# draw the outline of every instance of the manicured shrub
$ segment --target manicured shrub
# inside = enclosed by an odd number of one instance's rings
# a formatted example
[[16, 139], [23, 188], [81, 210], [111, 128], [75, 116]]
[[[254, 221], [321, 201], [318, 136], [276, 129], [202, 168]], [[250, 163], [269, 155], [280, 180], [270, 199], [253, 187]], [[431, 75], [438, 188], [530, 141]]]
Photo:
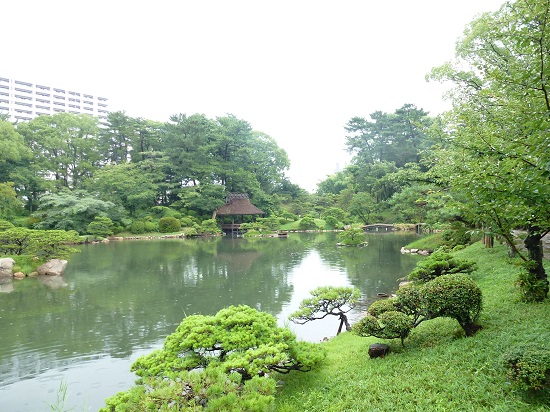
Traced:
[[407, 337], [414, 326], [412, 319], [404, 313], [394, 310], [380, 313], [378, 316], [367, 315], [353, 326], [353, 331], [360, 336], [374, 336], [379, 338], [388, 339], [400, 338], [403, 345], [403, 341]]
[[179, 220], [177, 218], [169, 216], [170, 217], [164, 217], [159, 220], [159, 232], [164, 233], [171, 233], [179, 231], [181, 228], [181, 224]]
[[87, 234], [100, 237], [107, 237], [113, 234], [113, 228], [114, 226], [112, 221], [110, 218], [103, 216], [96, 216], [93, 221], [88, 224], [87, 229]]
[[196, 223], [194, 219], [188, 216], [187, 216], [180, 218], [181, 227], [192, 227], [194, 223]]
[[145, 231], [145, 225], [143, 221], [138, 220], [133, 222], [130, 227], [130, 232], [133, 234], [143, 234]]
[[358, 225], [354, 225], [339, 233], [337, 239], [339, 244], [346, 246], [355, 246], [364, 245], [366, 241], [366, 235], [364, 229]]
[[317, 229], [314, 216], [307, 214], [300, 221], [298, 225], [298, 226], [300, 230], [304, 230]]
[[528, 390], [539, 390], [550, 387], [550, 348], [534, 344], [524, 344], [509, 349], [503, 356], [503, 363], [507, 371], [507, 377], [520, 388]]
[[418, 262], [414, 270], [409, 274], [408, 279], [423, 282], [427, 282], [443, 275], [458, 273], [472, 273], [475, 269], [475, 262], [468, 260], [455, 257], [452, 254], [444, 252], [435, 252], [426, 258]]
[[144, 231], [149, 233], [158, 231], [158, 224], [152, 221], [145, 221], [144, 224]]
[[15, 227], [12, 223], [6, 220], [0, 220], [0, 231], [2, 231], [10, 229]]
[[392, 298], [388, 299], [384, 299], [373, 302], [369, 307], [367, 312], [372, 316], [376, 317], [380, 315], [385, 312], [391, 311], [395, 311], [396, 309], [395, 303], [396, 299]]
[[474, 281], [466, 275], [458, 274], [447, 275], [441, 276], [421, 286], [423, 315], [428, 318], [443, 317], [449, 317], [457, 320], [465, 332], [467, 336], [471, 336], [480, 328], [476, 323], [482, 308], [482, 295], [481, 291]]
[[537, 279], [536, 275], [530, 271], [526, 267], [522, 267], [514, 283], [514, 285], [519, 289], [521, 300], [525, 302], [541, 302], [546, 299], [547, 291], [547, 283], [541, 279]]
[[221, 233], [221, 229], [219, 228], [215, 219], [207, 219], [201, 222], [200, 232], [206, 234], [217, 234]]

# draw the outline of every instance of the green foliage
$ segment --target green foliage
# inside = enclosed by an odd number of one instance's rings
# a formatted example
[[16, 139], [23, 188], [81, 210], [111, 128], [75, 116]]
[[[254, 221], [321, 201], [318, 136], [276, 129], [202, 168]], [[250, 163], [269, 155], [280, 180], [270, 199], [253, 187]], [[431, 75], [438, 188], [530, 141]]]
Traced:
[[137, 359], [131, 367], [141, 378], [136, 386], [128, 391], [120, 393], [106, 401], [107, 407], [103, 411], [168, 410], [179, 410], [183, 411], [200, 409], [216, 411], [220, 410], [235, 411], [245, 410], [262, 411], [272, 402], [275, 389], [275, 381], [266, 374], [273, 372], [288, 373], [293, 370], [308, 371], [323, 359], [325, 352], [317, 345], [305, 342], [297, 342], [295, 337], [289, 329], [278, 327], [276, 318], [266, 313], [258, 311], [247, 306], [232, 306], [221, 310], [214, 316], [193, 315], [184, 319], [173, 334], [168, 336], [162, 348]]
[[438, 232], [439, 233], [435, 233], [425, 236], [421, 237], [421, 238], [410, 243], [405, 246], [408, 249], [418, 249], [429, 250], [434, 251], [443, 246], [442, 233]]
[[101, 237], [107, 237], [113, 234], [114, 225], [111, 219], [107, 217], [103, 216], [96, 216], [93, 221], [88, 224], [87, 231], [88, 234]]
[[40, 222], [35, 224], [35, 228], [40, 229], [49, 229], [74, 230], [80, 233], [85, 233], [89, 223], [93, 221], [96, 216], [105, 216], [111, 218], [113, 221], [120, 220], [122, 211], [116, 206], [112, 202], [100, 200], [88, 192], [82, 191], [63, 191], [56, 194], [49, 194], [42, 197], [40, 206], [35, 216], [41, 218]]
[[[544, 282], [545, 298], [550, 290], [542, 259], [540, 237], [550, 229], [550, 193], [549, 176], [550, 152], [548, 148], [548, 110], [550, 106], [550, 93], [547, 80], [550, 76], [550, 67], [547, 60], [550, 50], [550, 25], [546, 24], [550, 2], [546, 0], [531, 2], [518, 0], [505, 3], [498, 11], [481, 15], [468, 26], [456, 47], [456, 59], [432, 70], [431, 78], [441, 81], [449, 81], [455, 85], [449, 94], [452, 99], [453, 109], [441, 117], [432, 130], [433, 135], [441, 140], [440, 148], [431, 152], [432, 164], [431, 174], [442, 185], [461, 195], [463, 215], [474, 223], [480, 223], [502, 237], [522, 258], [533, 263], [529, 268], [536, 278]], [[525, 243], [527, 254], [517, 248], [510, 232], [521, 227], [528, 233], [527, 238], [534, 240]]]
[[337, 239], [340, 244], [346, 246], [353, 246], [364, 245], [366, 241], [366, 237], [365, 230], [361, 226], [357, 225], [352, 225], [352, 226], [339, 233]]
[[100, 409], [100, 412], [170, 411], [194, 411], [198, 410], [211, 411], [237, 411], [264, 412], [273, 401], [276, 387], [274, 378], [260, 377], [255, 377], [243, 384], [240, 374], [234, 373], [226, 374], [220, 368], [209, 367], [199, 372], [181, 372], [176, 380], [171, 379], [161, 380], [153, 378], [145, 378], [141, 380], [142, 383], [125, 392], [121, 392], [106, 400], [106, 407]]
[[457, 320], [464, 330], [467, 336], [473, 335], [477, 329], [476, 322], [482, 309], [482, 295], [481, 291], [474, 281], [466, 275], [460, 274], [451, 274], [438, 277], [424, 284], [421, 291], [423, 297], [422, 306], [422, 310], [427, 319], [431, 319], [437, 317], [449, 317]]
[[297, 324], [303, 324], [315, 320], [322, 319], [329, 315], [338, 316], [341, 321], [340, 330], [345, 323], [347, 331], [351, 329], [346, 314], [355, 307], [361, 295], [360, 290], [349, 287], [343, 287], [326, 286], [319, 287], [310, 292], [311, 297], [303, 300], [299, 305], [299, 309], [291, 314], [288, 319]]
[[515, 346], [509, 349], [502, 357], [503, 364], [506, 369], [508, 378], [520, 388], [527, 390], [540, 390], [550, 387], [550, 348], [537, 344], [532, 343]]
[[215, 219], [208, 219], [201, 222], [200, 231], [201, 233], [206, 234], [213, 234], [213, 235], [222, 233], [221, 232], [221, 230], [218, 225]]
[[22, 211], [23, 207], [22, 203], [17, 197], [17, 195], [15, 191], [13, 182], [6, 182], [4, 183], [0, 183], [0, 219], [13, 217]]
[[70, 247], [70, 244], [79, 242], [80, 238], [77, 232], [73, 231], [53, 230], [35, 230], [24, 228], [13, 228], [0, 232], [0, 251], [5, 254], [10, 255], [32, 254], [43, 260], [47, 260], [53, 258], [66, 258], [69, 254], [77, 251], [77, 249]]
[[181, 223], [177, 218], [170, 216], [168, 217], [162, 217], [159, 221], [158, 228], [159, 226], [159, 231], [162, 233], [171, 233], [179, 231], [181, 228]]
[[300, 230], [306, 230], [317, 229], [317, 225], [315, 223], [315, 217], [311, 215], [307, 214], [300, 219], [298, 226]]
[[133, 234], [141, 234], [145, 233], [145, 222], [141, 220], [137, 220], [133, 222], [130, 227], [130, 232]]
[[0, 232], [3, 231], [13, 228], [14, 228], [14, 226], [11, 222], [4, 220], [0, 220]]
[[403, 312], [395, 311], [386, 311], [381, 313], [376, 316], [368, 315], [353, 325], [353, 330], [357, 335], [365, 337], [370, 336], [374, 336], [379, 338], [388, 339], [400, 338], [402, 342], [407, 337], [414, 326], [413, 320]]
[[520, 269], [514, 284], [520, 292], [521, 300], [525, 302], [542, 302], [546, 297], [547, 289], [547, 284], [543, 279], [538, 279], [534, 273], [526, 269], [525, 266]]
[[457, 258], [449, 253], [439, 251], [432, 254], [426, 258], [418, 262], [415, 269], [408, 275], [408, 279], [423, 282], [427, 282], [443, 275], [458, 273], [464, 273], [471, 274], [475, 269], [475, 262]]

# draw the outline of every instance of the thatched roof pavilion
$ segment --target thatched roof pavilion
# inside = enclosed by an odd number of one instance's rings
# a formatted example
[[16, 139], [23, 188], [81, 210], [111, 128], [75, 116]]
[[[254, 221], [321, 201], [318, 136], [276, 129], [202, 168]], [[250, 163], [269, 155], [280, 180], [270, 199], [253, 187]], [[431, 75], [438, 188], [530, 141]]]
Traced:
[[[226, 203], [213, 212], [213, 219], [217, 216], [231, 216], [232, 220], [232, 224], [222, 224], [222, 230], [238, 230], [243, 216], [260, 215], [264, 215], [265, 213], [251, 203], [247, 194], [243, 193], [229, 193], [226, 199]], [[237, 217], [237, 224], [235, 221]]]

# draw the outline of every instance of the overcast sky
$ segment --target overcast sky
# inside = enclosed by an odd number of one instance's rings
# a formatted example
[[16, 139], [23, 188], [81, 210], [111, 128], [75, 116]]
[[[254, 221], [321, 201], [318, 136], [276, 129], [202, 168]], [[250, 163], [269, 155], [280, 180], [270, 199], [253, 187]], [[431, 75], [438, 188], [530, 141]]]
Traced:
[[345, 166], [350, 159], [345, 149], [345, 124], [354, 116], [366, 117], [376, 110], [391, 112], [408, 102], [435, 115], [447, 107], [442, 99], [443, 85], [425, 82], [425, 74], [453, 57], [455, 43], [466, 25], [480, 12], [496, 10], [504, 0], [355, 0], [347, 1], [299, 0], [289, 1], [235, 0], [157, 1], [99, 0], [43, 1], [5, 0], [2, 5], [2, 42], [0, 75], [107, 97], [110, 111], [125, 110], [128, 115], [163, 121], [177, 113], [202, 113], [211, 118], [229, 113], [249, 122], [253, 128], [271, 135], [288, 154], [291, 161], [290, 180], [311, 191], [328, 175]]

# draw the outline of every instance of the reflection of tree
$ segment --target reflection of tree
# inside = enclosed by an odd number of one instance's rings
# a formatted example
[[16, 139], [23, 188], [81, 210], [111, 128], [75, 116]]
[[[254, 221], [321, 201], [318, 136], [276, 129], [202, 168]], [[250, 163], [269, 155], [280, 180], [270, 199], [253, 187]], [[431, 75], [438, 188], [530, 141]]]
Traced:
[[318, 250], [323, 261], [331, 266], [339, 268], [346, 272], [351, 284], [361, 290], [364, 299], [371, 299], [381, 292], [385, 293], [392, 292], [397, 288], [398, 279], [407, 275], [416, 265], [417, 257], [409, 255], [403, 255], [399, 252], [401, 247], [416, 238], [416, 234], [391, 233], [385, 234], [367, 234], [368, 246], [360, 248], [349, 247], [345, 248], [339, 248], [333, 247], [337, 240], [328, 238], [326, 242], [319, 244]]
[[[64, 277], [69, 286], [55, 291], [41, 285], [35, 278], [16, 283], [14, 293], [3, 295], [0, 301], [0, 342], [4, 348], [16, 348], [0, 354], [0, 375], [5, 383], [34, 375], [40, 371], [71, 364], [73, 356], [79, 361], [108, 353], [114, 357], [128, 357], [135, 347], [150, 346], [172, 332], [185, 316], [195, 313], [212, 314], [229, 305], [245, 304], [275, 315], [290, 301], [293, 290], [287, 276], [307, 252], [307, 243], [302, 243], [298, 237], [285, 239], [272, 238], [249, 241], [245, 239], [213, 239], [112, 242], [108, 244], [83, 246], [83, 252], [72, 256]], [[38, 358], [28, 355], [42, 352]]]
[[[372, 235], [366, 248], [336, 248], [335, 233], [315, 234], [292, 234], [286, 239], [273, 238], [243, 239], [214, 238], [190, 240], [130, 241], [84, 246], [82, 252], [72, 256], [64, 276], [67, 287], [53, 290], [32, 279], [14, 283], [15, 292], [0, 295], [0, 345], [5, 349], [0, 355], [0, 384], [34, 375], [42, 371], [109, 354], [114, 357], [128, 357], [136, 347], [149, 347], [172, 333], [186, 315], [197, 313], [208, 315], [230, 305], [245, 304], [277, 316], [290, 301], [294, 290], [287, 277], [311, 250], [317, 250], [327, 265], [347, 272], [351, 284], [361, 290], [363, 296], [372, 296], [381, 290], [388, 291], [395, 288], [397, 278], [405, 276], [417, 262], [413, 256], [392, 253], [411, 239], [394, 235]], [[379, 239], [393, 238], [393, 243], [377, 243]]]

